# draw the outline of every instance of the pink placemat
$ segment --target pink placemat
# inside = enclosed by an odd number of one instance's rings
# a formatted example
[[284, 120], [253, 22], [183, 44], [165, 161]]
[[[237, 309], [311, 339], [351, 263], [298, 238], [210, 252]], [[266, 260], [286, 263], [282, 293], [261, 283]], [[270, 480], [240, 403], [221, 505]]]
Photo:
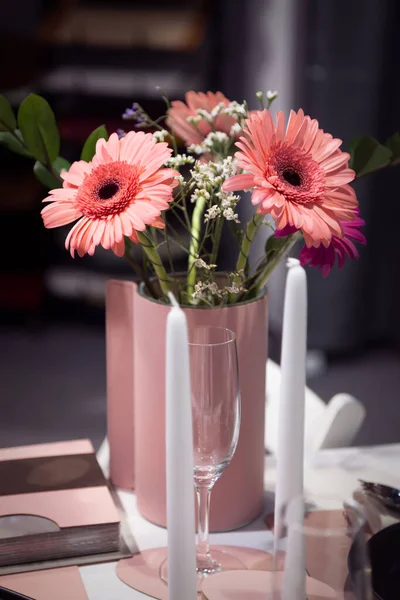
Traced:
[[[267, 598], [268, 590], [272, 590], [273, 581], [271, 572], [263, 571], [238, 571], [221, 572], [205, 579], [201, 596], [201, 600], [250, 600], [264, 600]], [[332, 600], [337, 598], [335, 591], [325, 584], [307, 577], [306, 582], [306, 591], [308, 600]], [[276, 589], [282, 589], [283, 575], [282, 571], [275, 574], [276, 580]]]
[[57, 569], [53, 569], [0, 576], [0, 586], [38, 600], [88, 600], [88, 598], [78, 567], [73, 566]]
[[[138, 591], [160, 600], [167, 600], [168, 596], [167, 586], [160, 576], [160, 570], [162, 565], [167, 557], [167, 547], [148, 550], [134, 555], [132, 558], [120, 560], [117, 566], [116, 570], [118, 578], [129, 586]], [[268, 553], [259, 550], [248, 548], [232, 546], [212, 546], [216, 550], [227, 553], [235, 559], [235, 565], [237, 559], [250, 570], [271, 570], [272, 566], [272, 556]]]

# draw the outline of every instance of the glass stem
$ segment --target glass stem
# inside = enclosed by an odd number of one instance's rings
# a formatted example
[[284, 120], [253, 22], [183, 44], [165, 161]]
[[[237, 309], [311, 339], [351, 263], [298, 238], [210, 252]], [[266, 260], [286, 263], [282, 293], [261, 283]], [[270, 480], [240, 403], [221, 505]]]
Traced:
[[209, 543], [209, 513], [210, 507], [211, 487], [207, 485], [196, 486], [196, 492], [198, 508], [198, 529], [197, 550], [197, 554], [202, 557], [209, 556], [210, 552]]

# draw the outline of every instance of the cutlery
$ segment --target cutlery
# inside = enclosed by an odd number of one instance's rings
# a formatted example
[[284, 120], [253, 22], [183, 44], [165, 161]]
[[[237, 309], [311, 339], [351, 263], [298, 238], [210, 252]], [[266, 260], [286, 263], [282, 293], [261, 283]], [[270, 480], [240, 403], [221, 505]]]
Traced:
[[395, 488], [390, 486], [359, 480], [361, 485], [362, 491], [366, 494], [370, 496], [379, 500], [385, 507], [395, 511], [400, 511], [400, 489]]

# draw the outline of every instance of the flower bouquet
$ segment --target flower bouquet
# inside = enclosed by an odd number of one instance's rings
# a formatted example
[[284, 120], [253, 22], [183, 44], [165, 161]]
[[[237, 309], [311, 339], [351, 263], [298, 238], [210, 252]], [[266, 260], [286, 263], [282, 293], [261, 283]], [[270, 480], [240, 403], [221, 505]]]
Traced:
[[[33, 158], [35, 176], [50, 189], [42, 215], [45, 227], [52, 228], [74, 223], [64, 243], [72, 255], [92, 255], [99, 245], [130, 261], [139, 279], [146, 281], [148, 294], [166, 300], [168, 291], [173, 289], [183, 304], [210, 306], [238, 303], [258, 296], [276, 266], [298, 239], [305, 241], [300, 253], [300, 263], [318, 267], [327, 276], [336, 260], [340, 268], [347, 257], [359, 257], [354, 242], [365, 243], [356, 195], [350, 184], [355, 177], [397, 162], [400, 155], [400, 139], [397, 133], [384, 146], [368, 136], [355, 139], [347, 154], [340, 149], [342, 142], [320, 128], [317, 120], [291, 110], [286, 126], [284, 114], [279, 111], [275, 121], [269, 109], [277, 93], [257, 94], [261, 110], [248, 111], [247, 103], [230, 102], [221, 92], [196, 93], [192, 91], [186, 94], [186, 102], [166, 100], [166, 114], [155, 121], [136, 103], [123, 114], [123, 118], [134, 126], [132, 132], [119, 131], [108, 136], [105, 126], [98, 127], [87, 139], [79, 160], [71, 164], [59, 155], [60, 139], [54, 115], [45, 99], [31, 93], [19, 106], [17, 122], [5, 97], [0, 96], [0, 142], [13, 151]], [[229, 255], [237, 255], [232, 270], [219, 277], [219, 248], [224, 225], [231, 230], [232, 248]], [[264, 253], [250, 266], [249, 259], [251, 246], [258, 232], [265, 227], [270, 231]], [[172, 249], [174, 245], [187, 255], [186, 275], [176, 278]], [[251, 191], [252, 214], [246, 223], [241, 223], [239, 206], [246, 201], [237, 192]], [[132, 244], [141, 245], [143, 258], [140, 263], [132, 258]], [[178, 151], [182, 141], [187, 149], [183, 154]], [[159, 255], [163, 247], [164, 261]]]
[[[242, 425], [238, 445], [231, 463], [216, 486], [211, 509], [211, 527], [221, 530], [241, 526], [261, 513], [263, 506], [265, 375], [267, 355], [267, 296], [264, 289], [272, 272], [297, 241], [302, 240], [301, 263], [319, 268], [326, 276], [336, 262], [340, 268], [347, 259], [359, 256], [355, 243], [365, 243], [356, 195], [350, 184], [356, 177], [400, 162], [400, 136], [396, 133], [384, 145], [366, 135], [353, 141], [347, 153], [340, 150], [342, 141], [323, 131], [316, 120], [292, 110], [286, 123], [282, 111], [274, 119], [269, 108], [277, 96], [276, 92], [258, 93], [259, 110], [249, 110], [246, 102], [229, 101], [222, 93], [197, 93], [189, 91], [184, 102], [165, 99], [166, 113], [155, 121], [136, 103], [122, 115], [132, 130], [110, 133], [102, 125], [92, 132], [84, 144], [80, 159], [71, 164], [60, 155], [60, 139], [54, 115], [46, 100], [32, 93], [21, 104], [16, 118], [6, 99], [0, 95], [0, 142], [13, 151], [34, 159], [34, 174], [50, 191], [41, 214], [46, 228], [72, 225], [64, 243], [72, 256], [93, 255], [99, 245], [130, 262], [140, 283], [139, 291], [131, 281], [114, 281], [107, 284], [107, 372], [108, 432], [111, 454], [111, 480], [121, 487], [135, 488], [139, 510], [151, 521], [165, 526], [165, 333], [169, 291], [173, 291], [185, 311], [189, 327], [217, 325], [236, 331], [242, 404]], [[223, 233], [230, 242], [231, 270], [222, 270], [220, 247]], [[262, 230], [267, 240], [263, 254], [250, 263], [251, 246]], [[177, 269], [174, 260], [178, 248], [185, 258], [185, 267]]]

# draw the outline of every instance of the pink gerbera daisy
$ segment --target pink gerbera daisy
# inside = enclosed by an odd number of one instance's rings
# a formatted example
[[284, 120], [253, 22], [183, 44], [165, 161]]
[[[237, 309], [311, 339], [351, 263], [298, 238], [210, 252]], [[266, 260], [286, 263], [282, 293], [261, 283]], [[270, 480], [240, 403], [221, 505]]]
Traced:
[[93, 255], [96, 246], [100, 244], [106, 249], [112, 249], [116, 255], [122, 256], [125, 250], [124, 235], [137, 244], [138, 240], [137, 232], [146, 230], [147, 225], [163, 229], [164, 225], [160, 212], [167, 209], [172, 198], [172, 189], [178, 183], [174, 177], [179, 174], [172, 169], [160, 168], [170, 156], [172, 151], [166, 143], [158, 143], [154, 141], [151, 134], [142, 132], [131, 132], [121, 139], [113, 132], [108, 141], [101, 139], [96, 143], [96, 153], [91, 162], [79, 161], [72, 164], [69, 170], [60, 174], [64, 181], [62, 188], [51, 190], [50, 195], [44, 202], [52, 202], [41, 211], [45, 227], [53, 228], [65, 225], [79, 219], [69, 232], [65, 244], [73, 257], [76, 250], [80, 257], [87, 253]]
[[[322, 244], [318, 248], [310, 247], [304, 245], [300, 252], [299, 258], [302, 265], [308, 265], [311, 267], [316, 267], [322, 271], [323, 278], [329, 274], [337, 259], [338, 268], [342, 268], [345, 262], [347, 256], [352, 259], [359, 258], [359, 253], [353, 241], [365, 245], [367, 240], [359, 228], [365, 225], [365, 221], [358, 216], [358, 211], [357, 209], [355, 219], [351, 221], [342, 221], [341, 224], [343, 232], [343, 237], [333, 236], [330, 244], [326, 249]], [[294, 233], [297, 231], [295, 227], [287, 226], [285, 229], [274, 232], [276, 237], [285, 237]]]
[[347, 256], [352, 259], [359, 258], [359, 253], [355, 245], [351, 240], [366, 245], [366, 239], [364, 235], [360, 230], [360, 227], [365, 225], [365, 221], [357, 216], [353, 221], [347, 222], [341, 222], [343, 233], [343, 238], [333, 236], [330, 245], [326, 248], [322, 245], [318, 248], [304, 246], [300, 253], [300, 261], [302, 265], [308, 265], [311, 267], [316, 267], [322, 271], [323, 277], [327, 277], [335, 263], [336, 257], [339, 270], [343, 266]]
[[168, 118], [166, 122], [169, 128], [184, 141], [186, 145], [197, 144], [201, 144], [205, 137], [212, 131], [220, 131], [230, 135], [232, 127], [237, 121], [235, 118], [228, 115], [222, 114], [217, 115], [213, 120], [213, 128], [208, 121], [203, 118], [195, 124], [188, 122], [188, 117], [198, 117], [197, 109], [202, 109], [211, 114], [212, 110], [221, 103], [227, 106], [231, 103], [220, 91], [215, 93], [208, 91], [208, 93], [189, 91], [185, 94], [186, 103], [179, 101], [173, 101], [168, 111]]
[[283, 112], [278, 113], [276, 126], [268, 110], [254, 112], [247, 121], [243, 133], [236, 145], [242, 150], [235, 154], [239, 166], [248, 172], [230, 177], [223, 185], [224, 191], [235, 191], [253, 188], [252, 203], [258, 206], [257, 212], [264, 214], [271, 214], [275, 220], [277, 229], [282, 229], [288, 225], [301, 229], [307, 246], [329, 245], [333, 235], [343, 236], [341, 221], [350, 221], [354, 216], [354, 210], [358, 204], [354, 190], [347, 184], [355, 178], [355, 172], [348, 168], [349, 154], [338, 150], [342, 142], [319, 128], [318, 121], [307, 116], [300, 109], [297, 113], [291, 110], [286, 132]]

